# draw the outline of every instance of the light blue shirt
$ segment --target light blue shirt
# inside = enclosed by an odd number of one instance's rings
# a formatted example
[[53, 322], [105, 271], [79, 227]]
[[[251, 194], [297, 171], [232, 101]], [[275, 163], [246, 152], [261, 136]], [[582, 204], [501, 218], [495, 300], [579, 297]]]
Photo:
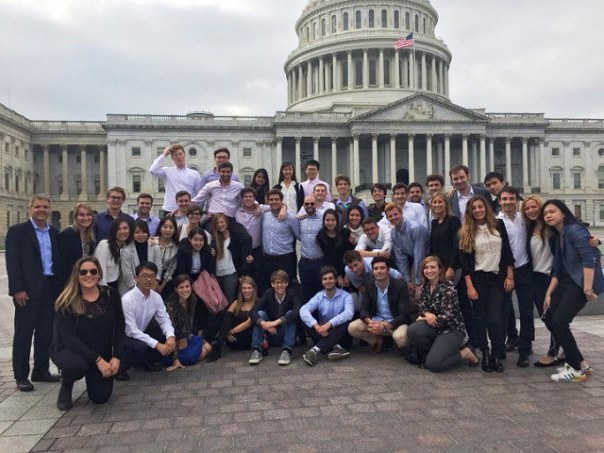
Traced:
[[[160, 222], [160, 219], [151, 215], [146, 219], [140, 219], [143, 220], [147, 223], [149, 230], [150, 236], [159, 236], [159, 232], [157, 230], [158, 227]], [[133, 216], [134, 221], [135, 220], [139, 219], [139, 217], [137, 213], [136, 212]]]
[[52, 247], [49, 230], [50, 232], [50, 228], [47, 223], [44, 228], [38, 227], [34, 221], [30, 217], [30, 222], [31, 222], [35, 231], [39, 246], [40, 250], [42, 263], [43, 271], [44, 276], [54, 276], [53, 268]]
[[[399, 228], [393, 228], [391, 231], [396, 266], [406, 282], [408, 282], [415, 278], [415, 285], [421, 285], [422, 281], [420, 269], [421, 263], [425, 257], [428, 237], [428, 231], [426, 227], [409, 221], [404, 217]], [[413, 265], [411, 271], [409, 268], [409, 261], [412, 261]]]
[[262, 219], [262, 247], [265, 254], [276, 256], [288, 254], [294, 252], [294, 239], [300, 239], [300, 227], [298, 219], [289, 213], [287, 213], [287, 218], [281, 222], [270, 211], [263, 214]]
[[[330, 322], [332, 327], [336, 327], [352, 319], [354, 314], [354, 303], [351, 294], [341, 289], [336, 289], [335, 295], [330, 300], [325, 290], [319, 292], [309, 300], [309, 302], [302, 306], [300, 310], [300, 318], [309, 328], [318, 323], [320, 325]], [[317, 312], [319, 320], [314, 318], [312, 314]]]
[[315, 259], [323, 257], [323, 252], [316, 240], [317, 234], [321, 230], [323, 221], [322, 218], [315, 213], [313, 216], [308, 216], [300, 221], [300, 231], [301, 253], [302, 257], [310, 259]]
[[389, 285], [382, 291], [376, 284], [377, 292], [377, 313], [372, 319], [376, 321], [392, 321], [394, 318], [391, 313], [388, 301], [388, 293]]

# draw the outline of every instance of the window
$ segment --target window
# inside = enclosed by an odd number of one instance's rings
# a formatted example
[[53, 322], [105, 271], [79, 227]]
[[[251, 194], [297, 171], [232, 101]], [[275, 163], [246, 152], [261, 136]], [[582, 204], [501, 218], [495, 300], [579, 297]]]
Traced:
[[26, 148], [24, 151], [25, 159], [28, 160], [29, 160], [29, 149]]
[[573, 157], [580, 157], [581, 155], [581, 148], [577, 147], [574, 147], [573, 150]]
[[[141, 192], [142, 180], [142, 175], [138, 174], [133, 174], [132, 177], [132, 192], [137, 193]], [[162, 178], [157, 178], [160, 179]]]
[[19, 146], [15, 146], [15, 156], [18, 157], [19, 157], [20, 149], [20, 147]]
[[388, 14], [386, 9], [383, 9], [381, 13], [381, 26], [382, 28], [386, 28], [388, 24]]
[[405, 12], [405, 28], [406, 30], [410, 30], [410, 16], [409, 12]]
[[9, 191], [10, 189], [10, 173], [7, 171], [5, 171], [4, 180], [4, 187], [6, 191]]
[[79, 154], [77, 155], [76, 156], [76, 161], [77, 163], [81, 163], [81, 155]]
[[414, 30], [415, 32], [419, 32], [419, 16], [416, 14], [414, 18]]
[[242, 151], [242, 156], [245, 157], [252, 157], [252, 148], [250, 147], [244, 147]]
[[309, 42], [310, 40], [310, 30], [308, 26], [306, 28], [306, 42]]
[[249, 186], [251, 184], [252, 180], [252, 175], [247, 174], [245, 175], [244, 176], [244, 184], [245, 186]]
[[9, 143], [5, 143], [5, 152], [8, 153], [10, 152], [10, 145]]
[[553, 172], [552, 175], [552, 189], [555, 190], [560, 190], [561, 188], [561, 173], [559, 172]]
[[313, 22], [313, 31], [312, 35], [313, 39], [317, 39], [318, 35], [317, 24], [316, 22]]
[[573, 174], [573, 189], [581, 189], [581, 173], [576, 172], [574, 173]]
[[601, 203], [599, 207], [599, 217], [601, 221], [604, 221], [604, 203]]
[[326, 19], [324, 17], [321, 21], [321, 36], [323, 37], [326, 35], [327, 31], [326, 27], [327, 27], [326, 23]]
[[15, 178], [15, 190], [18, 195], [20, 192], [20, 176], [17, 174]]
[[332, 15], [331, 20], [331, 33], [334, 34], [337, 32], [337, 20], [335, 15]]
[[156, 179], [158, 182], [158, 192], [164, 193], [165, 191], [165, 183], [163, 178], [156, 178]]
[[574, 207], [574, 215], [577, 219], [581, 219], [582, 217], [582, 205], [578, 204], [575, 204]]
[[383, 69], [384, 73], [384, 84], [387, 86], [391, 85], [390, 84], [390, 61], [389, 59], [385, 59], [384, 61], [384, 65]]
[[369, 85], [374, 87], [377, 83], [377, 63], [375, 59], [370, 59], [369, 62]]
[[361, 59], [357, 59], [356, 61], [355, 59], [355, 86], [360, 88], [363, 84], [363, 64]]
[[361, 11], [356, 11], [355, 16], [355, 27], [356, 29], [360, 29], [361, 27]]
[[8, 229], [11, 225], [11, 213], [10, 209], [5, 213], [7, 214], [6, 221], [6, 226]]
[[63, 181], [62, 176], [59, 176], [57, 179], [58, 189], [59, 193], [63, 194]]
[[370, 8], [368, 16], [369, 28], [374, 28], [375, 24], [374, 10]]
[[189, 151], [189, 156], [194, 157], [198, 156], [197, 155], [197, 152], [196, 148], [190, 148]]
[[139, 147], [132, 147], [131, 150], [131, 154], [134, 158], [135, 157], [141, 156], [141, 148]]
[[163, 149], [165, 148], [159, 147], [156, 150], [156, 152], [157, 156], [158, 156], [163, 153]]
[[78, 194], [82, 192], [82, 183], [81, 176], [77, 176], [75, 180], [76, 186], [76, 193], [78, 193]]
[[604, 148], [600, 148], [598, 151], [598, 155], [601, 157], [603, 157], [604, 155]]
[[600, 166], [598, 169], [597, 178], [598, 176], [598, 189], [604, 189], [604, 166]]
[[341, 77], [342, 88], [348, 88], [348, 63], [347, 61], [343, 61], [341, 66], [342, 70]]
[[96, 195], [100, 194], [100, 176], [98, 175], [95, 176], [94, 187], [95, 193]]
[[552, 157], [559, 157], [560, 155], [560, 149], [556, 147], [551, 149], [551, 153]]
[[347, 12], [345, 12], [344, 14], [343, 12], [343, 17], [342, 22], [343, 30], [346, 31], [349, 29], [349, 16]]
[[426, 18], [423, 18], [422, 25], [422, 31], [425, 35], [426, 31]]
[[396, 29], [400, 28], [400, 14], [398, 10], [397, 10], [395, 11], [394, 12], [394, 28]]

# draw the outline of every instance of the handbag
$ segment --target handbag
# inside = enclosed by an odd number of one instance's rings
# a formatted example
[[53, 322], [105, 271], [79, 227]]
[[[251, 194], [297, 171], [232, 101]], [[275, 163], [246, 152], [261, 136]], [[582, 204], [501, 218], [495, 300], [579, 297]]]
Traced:
[[194, 365], [198, 361], [201, 354], [202, 349], [203, 341], [202, 337], [197, 335], [191, 335], [187, 341], [186, 347], [178, 351], [178, 359], [182, 365], [187, 366]]
[[222, 291], [216, 278], [205, 270], [203, 270], [193, 284], [193, 290], [198, 297], [202, 300], [210, 312], [210, 313], [215, 314], [227, 307], [228, 302]]

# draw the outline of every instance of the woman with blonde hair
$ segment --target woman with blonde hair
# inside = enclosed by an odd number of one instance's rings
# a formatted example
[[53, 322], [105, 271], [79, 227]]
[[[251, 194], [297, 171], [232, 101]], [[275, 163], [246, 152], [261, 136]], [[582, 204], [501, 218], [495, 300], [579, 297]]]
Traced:
[[64, 229], [59, 235], [60, 267], [61, 274], [60, 279], [61, 286], [63, 286], [71, 274], [74, 264], [79, 258], [92, 255], [97, 244], [93, 232], [93, 226], [95, 215], [93, 208], [88, 204], [80, 202], [76, 204], [73, 210], [73, 224]]
[[[473, 302], [475, 326], [477, 338], [482, 354], [482, 369], [486, 372], [504, 372], [502, 361], [505, 353], [505, 345], [503, 340], [505, 293], [513, 290], [514, 286], [513, 263], [514, 261], [505, 225], [501, 219], [497, 219], [486, 199], [479, 195], [473, 197], [467, 202], [463, 224], [459, 233], [460, 259], [468, 297]], [[491, 345], [489, 350], [489, 337]]]
[[113, 386], [113, 377], [118, 371], [123, 352], [125, 325], [120, 296], [115, 289], [100, 285], [102, 271], [99, 261], [93, 257], [83, 257], [76, 262], [66, 286], [55, 302], [56, 311], [52, 349], [52, 359], [61, 371], [62, 381], [57, 403], [58, 410], [65, 411], [72, 407], [72, 391], [74, 382], [85, 376], [88, 398], [98, 404], [105, 403], [111, 395]]

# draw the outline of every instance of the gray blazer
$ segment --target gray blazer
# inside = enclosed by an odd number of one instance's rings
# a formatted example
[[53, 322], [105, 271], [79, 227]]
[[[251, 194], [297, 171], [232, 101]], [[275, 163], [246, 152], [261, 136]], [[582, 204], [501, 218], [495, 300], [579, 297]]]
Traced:
[[[118, 280], [118, 290], [121, 296], [122, 296], [136, 285], [135, 276], [135, 269], [140, 264], [134, 241], [131, 242], [131, 243], [121, 249], [120, 258], [120, 276]], [[148, 261], [153, 262], [158, 268], [157, 279], [161, 279], [163, 263], [162, 262], [160, 249], [158, 245], [148, 243]]]
[[[450, 201], [451, 207], [454, 215], [461, 219], [461, 215], [459, 206], [459, 202], [458, 191], [456, 190], [453, 195]], [[485, 199], [490, 205], [493, 209], [492, 199], [490, 193], [486, 190], [472, 184], [472, 188], [475, 195], [480, 195], [485, 198]]]

